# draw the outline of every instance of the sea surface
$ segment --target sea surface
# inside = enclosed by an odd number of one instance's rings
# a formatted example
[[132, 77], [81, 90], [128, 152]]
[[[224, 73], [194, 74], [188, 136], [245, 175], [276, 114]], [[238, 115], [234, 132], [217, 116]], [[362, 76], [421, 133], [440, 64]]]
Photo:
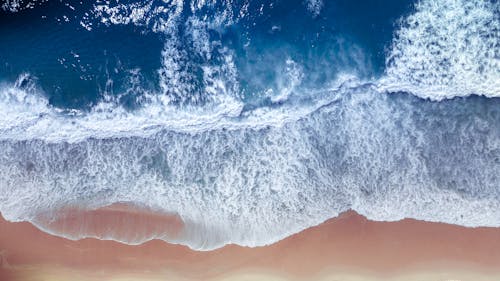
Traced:
[[[270, 244], [352, 209], [372, 220], [391, 221], [407, 218], [469, 226], [500, 226], [500, 2], [496, 0], [276, 0], [272, 1], [226, 0], [78, 1], [62, 0], [0, 0], [0, 213], [9, 221], [29, 221], [48, 232], [75, 240], [88, 236], [85, 232], [77, 236], [51, 230], [45, 218], [56, 219], [60, 210], [69, 206], [90, 210], [120, 202], [179, 216], [185, 225], [180, 236], [164, 240], [200, 250], [216, 249], [230, 243], [253, 247]], [[120, 242], [135, 244], [159, 237], [132, 236]], [[96, 238], [121, 240], [114, 236]]]

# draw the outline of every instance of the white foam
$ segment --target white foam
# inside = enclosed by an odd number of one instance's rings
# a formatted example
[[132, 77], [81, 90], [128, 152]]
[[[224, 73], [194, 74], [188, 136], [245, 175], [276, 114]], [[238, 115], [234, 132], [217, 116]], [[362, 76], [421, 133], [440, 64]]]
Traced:
[[445, 0], [441, 1], [423, 0], [416, 3], [415, 12], [402, 20], [400, 28], [395, 37], [387, 59], [386, 77], [378, 82], [381, 90], [392, 92], [403, 91], [412, 93], [421, 97], [437, 100], [475, 94], [490, 97], [500, 97], [500, 3], [496, 1], [470, 0]]
[[[309, 97], [310, 102], [301, 106], [294, 104], [284, 104], [279, 107], [261, 107], [250, 111], [242, 112], [243, 102], [226, 94], [224, 86], [215, 84], [206, 87], [207, 92], [213, 91], [213, 99], [202, 107], [194, 105], [180, 107], [172, 104], [169, 95], [158, 93], [147, 93], [139, 99], [144, 103], [136, 110], [127, 110], [118, 103], [119, 98], [107, 98], [97, 104], [88, 112], [73, 110], [66, 112], [50, 105], [43, 93], [31, 84], [27, 88], [18, 86], [23, 83], [31, 83], [35, 79], [27, 74], [22, 74], [14, 85], [4, 85], [0, 91], [0, 140], [15, 140], [20, 141], [34, 139], [42, 140], [48, 142], [79, 142], [89, 138], [105, 138], [142, 136], [146, 137], [163, 130], [194, 133], [224, 128], [231, 130], [250, 127], [256, 129], [272, 126], [282, 126], [288, 122], [292, 122], [301, 118], [325, 104], [337, 99], [336, 95], [327, 94], [332, 90], [338, 91], [358, 85], [359, 81], [353, 77], [348, 75], [340, 76], [338, 81], [330, 86], [331, 90], [325, 89], [316, 93], [312, 91]], [[285, 92], [278, 95], [289, 97], [292, 84], [281, 89]], [[292, 85], [297, 77], [293, 76]], [[222, 79], [219, 75], [215, 78]]]
[[[497, 106], [488, 103], [479, 111], [469, 104], [456, 100], [442, 106], [434, 103], [414, 103], [412, 97], [395, 99], [376, 91], [368, 84], [347, 80], [343, 85], [326, 92], [313, 109], [285, 106], [267, 110], [263, 108], [245, 113], [238, 117], [191, 114], [180, 119], [181, 110], [165, 116], [167, 110], [161, 106], [153, 111], [161, 103], [147, 105], [149, 112], [108, 111], [105, 106], [87, 116], [77, 114], [74, 118], [62, 117], [42, 99], [31, 103], [24, 112], [45, 112], [44, 116], [34, 122], [20, 122], [15, 133], [1, 134], [0, 147], [0, 212], [11, 221], [26, 220], [36, 222], [40, 213], [57, 215], [57, 211], [67, 205], [93, 209], [119, 202], [129, 202], [164, 212], [178, 214], [186, 226], [178, 238], [163, 238], [171, 243], [180, 243], [199, 250], [209, 250], [231, 243], [248, 246], [258, 246], [272, 243], [351, 209], [377, 220], [396, 220], [407, 217], [472, 226], [500, 226], [498, 175], [499, 164], [494, 153], [500, 149]], [[135, 244], [159, 237], [139, 237], [133, 234], [104, 237]], [[14, 104], [23, 98], [19, 93], [14, 100]], [[46, 225], [38, 224], [43, 229], [52, 232]], [[67, 238], [84, 238], [83, 234]], [[472, 117], [464, 121], [462, 114]], [[147, 126], [155, 127], [153, 134]]]
[[[32, 9], [36, 7], [36, 5], [40, 5], [48, 2], [50, 0], [4, 0], [0, 7], [2, 9], [5, 11], [8, 11], [13, 13], [21, 11], [27, 9]], [[74, 7], [66, 3], [65, 5], [69, 8], [73, 10], [74, 10]]]
[[272, 88], [267, 90], [266, 94], [270, 99], [274, 103], [280, 103], [284, 102], [296, 91], [298, 87], [301, 83], [304, 77], [304, 74], [301, 66], [294, 61], [288, 57], [285, 64], [284, 75], [278, 78], [277, 85], [277, 95]]
[[323, 1], [321, 0], [308, 0], [306, 1], [307, 5], [307, 9], [315, 16], [317, 16], [320, 14], [323, 7]]
[[7, 0], [2, 4], [1, 8], [7, 11], [14, 12], [20, 11], [19, 10], [27, 8], [26, 5], [25, 1], [21, 0]]

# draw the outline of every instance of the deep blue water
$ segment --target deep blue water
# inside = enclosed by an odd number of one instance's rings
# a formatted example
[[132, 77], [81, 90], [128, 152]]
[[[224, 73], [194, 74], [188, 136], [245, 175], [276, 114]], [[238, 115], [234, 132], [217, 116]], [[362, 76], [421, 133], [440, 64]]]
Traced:
[[[220, 42], [221, 46], [234, 51], [238, 75], [237, 79], [247, 96], [256, 95], [275, 83], [282, 73], [276, 68], [289, 57], [302, 66], [305, 72], [311, 74], [306, 82], [312, 85], [330, 82], [341, 71], [351, 71], [367, 77], [380, 75], [384, 71], [386, 50], [391, 42], [397, 20], [412, 11], [412, 1], [324, 1], [320, 14], [316, 15], [307, 9], [307, 4], [301, 0], [289, 1], [250, 1], [244, 15], [233, 24], [216, 26], [207, 29], [211, 40]], [[69, 1], [50, 1], [37, 5], [32, 9], [25, 9], [15, 13], [0, 10], [0, 36], [2, 40], [0, 47], [0, 77], [8, 81], [15, 81], [20, 73], [27, 72], [36, 77], [40, 86], [48, 97], [51, 104], [60, 107], [84, 108], [96, 103], [102, 97], [103, 91], [109, 94], [125, 92], [128, 86], [126, 77], [131, 69], [140, 69], [148, 89], [158, 89], [157, 71], [160, 67], [161, 51], [169, 36], [159, 32], [152, 32], [148, 26], [126, 25], [99, 25], [100, 17], [90, 20], [95, 26], [90, 32], [80, 23], [93, 8], [93, 2]], [[181, 42], [179, 48], [186, 52], [190, 62], [182, 62], [195, 77], [190, 83], [197, 87], [203, 82], [196, 65], [204, 61], [193, 47], [193, 42], [186, 38], [190, 30], [184, 25], [180, 24], [176, 26]], [[194, 14], [207, 15], [228, 8], [220, 3], [195, 12], [185, 9], [179, 21], [185, 21]], [[237, 12], [247, 3], [235, 1], [230, 10]], [[105, 86], [109, 78], [113, 81], [112, 87]], [[353, 47], [359, 48], [359, 52], [350, 52]], [[195, 66], [187, 66], [191, 61]]]
[[[18, 73], [27, 72], [37, 77], [40, 86], [49, 97], [51, 104], [63, 107], [84, 107], [96, 102], [103, 90], [121, 91], [126, 85], [121, 81], [127, 70], [139, 67], [144, 70], [145, 75], [154, 83], [155, 79], [155, 72], [160, 66], [160, 52], [163, 44], [157, 35], [143, 32], [139, 29], [131, 26], [122, 26], [106, 28], [99, 28], [91, 32], [87, 31], [74, 19], [82, 15], [91, 5], [76, 5], [78, 10], [73, 11], [58, 1], [50, 1], [34, 9], [25, 10], [18, 13], [0, 12], [0, 25], [2, 44], [0, 44], [1, 68], [1, 76], [11, 81], [17, 79]], [[108, 78], [116, 81], [112, 89], [106, 89], [106, 82]], [[63, 14], [72, 20], [68, 23], [61, 21]], [[77, 3], [81, 1], [72, 1]]]

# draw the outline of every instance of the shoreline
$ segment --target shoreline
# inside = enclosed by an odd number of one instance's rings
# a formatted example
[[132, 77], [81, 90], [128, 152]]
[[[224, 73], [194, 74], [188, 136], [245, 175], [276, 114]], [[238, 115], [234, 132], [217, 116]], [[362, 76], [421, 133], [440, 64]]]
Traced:
[[[139, 245], [128, 245], [113, 241], [90, 238], [75, 241], [50, 235], [25, 222], [9, 222], [0, 217], [0, 277], [1, 281], [56, 280], [114, 280], [163, 280], [167, 275], [169, 280], [329, 280], [336, 278], [342, 280], [430, 280], [483, 280], [500, 279], [500, 228], [472, 228], [407, 219], [396, 222], [373, 222], [354, 212], [350, 211], [315, 227], [310, 228], [271, 245], [253, 248], [230, 245], [211, 251], [194, 251], [185, 246], [170, 244], [156, 239]], [[94, 221], [101, 223], [110, 222], [105, 214], [140, 215], [143, 220], [146, 214], [120, 208], [109, 208], [93, 213]], [[151, 214], [153, 224], [159, 221], [158, 214]]]

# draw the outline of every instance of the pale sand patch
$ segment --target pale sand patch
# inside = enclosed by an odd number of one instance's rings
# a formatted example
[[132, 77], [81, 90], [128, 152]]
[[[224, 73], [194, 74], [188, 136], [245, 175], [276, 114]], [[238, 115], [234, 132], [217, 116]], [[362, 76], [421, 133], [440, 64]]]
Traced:
[[[500, 280], [500, 274], [488, 274], [468, 271], [461, 269], [456, 269], [455, 273], [443, 272], [439, 272], [439, 270], [431, 270], [415, 272], [411, 271], [402, 273], [392, 277], [386, 276], [381, 277], [374, 274], [360, 274], [358, 273], [337, 271], [327, 272], [303, 278], [281, 276], [272, 272], [240, 272], [214, 278], [198, 280], [216, 281], [287, 281], [306, 280], [329, 281], [432, 281], [485, 281]], [[157, 273], [153, 274], [149, 273], [130, 273], [126, 274], [118, 273], [114, 273], [106, 276], [70, 269], [58, 268], [53, 266], [48, 269], [39, 269], [32, 267], [16, 268], [17, 273], [15, 278], [8, 280], [23, 281], [99, 281], [162, 281], [166, 280], [179, 281], [189, 281], [196, 279], [187, 278], [167, 272], [161, 274]]]

